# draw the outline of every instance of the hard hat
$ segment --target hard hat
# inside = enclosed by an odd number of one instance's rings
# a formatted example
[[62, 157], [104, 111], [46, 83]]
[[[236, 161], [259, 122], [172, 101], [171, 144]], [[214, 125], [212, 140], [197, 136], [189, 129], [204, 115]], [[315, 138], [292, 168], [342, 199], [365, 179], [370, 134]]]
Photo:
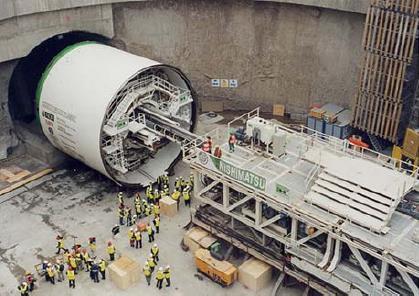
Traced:
[[44, 260], [43, 263], [47, 264], [49, 262], [46, 260]]
[[166, 171], [163, 173], [166, 175], [169, 173]]
[[135, 228], [130, 228], [130, 231], [133, 231], [134, 229]]
[[167, 264], [166, 269], [170, 269], [170, 266], [168, 265]]
[[149, 258], [153, 257], [153, 256], [150, 252], [149, 257]]
[[180, 178], [176, 177], [176, 181], [177, 180]]
[[159, 267], [159, 271], [163, 271], [163, 268], [161, 267]]
[[52, 266], [52, 264], [50, 263], [48, 263], [47, 266]]
[[145, 261], [145, 265], [148, 265], [148, 261]]
[[123, 194], [124, 193], [120, 192], [119, 191], [118, 196], [122, 196]]
[[142, 199], [142, 202], [146, 202], [146, 200], [144, 199]]
[[157, 244], [156, 243], [152, 246], [157, 247]]
[[27, 285], [27, 282], [22, 282], [22, 285]]

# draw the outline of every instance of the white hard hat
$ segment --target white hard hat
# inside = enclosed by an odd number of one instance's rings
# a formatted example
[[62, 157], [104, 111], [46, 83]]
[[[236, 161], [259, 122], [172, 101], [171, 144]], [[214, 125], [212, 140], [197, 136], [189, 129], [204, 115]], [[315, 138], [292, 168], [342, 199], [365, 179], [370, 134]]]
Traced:
[[159, 267], [159, 271], [163, 271], [163, 268], [161, 267]]
[[121, 196], [124, 194], [121, 192], [119, 192], [118, 195]]
[[27, 285], [27, 282], [22, 282], [22, 285]]
[[157, 247], [157, 244], [156, 243], [152, 246]]
[[150, 252], [149, 257], [149, 258], [153, 257], [153, 256]]
[[145, 261], [145, 265], [148, 265], [148, 261]]
[[170, 269], [170, 266], [168, 265], [167, 264], [166, 269]]

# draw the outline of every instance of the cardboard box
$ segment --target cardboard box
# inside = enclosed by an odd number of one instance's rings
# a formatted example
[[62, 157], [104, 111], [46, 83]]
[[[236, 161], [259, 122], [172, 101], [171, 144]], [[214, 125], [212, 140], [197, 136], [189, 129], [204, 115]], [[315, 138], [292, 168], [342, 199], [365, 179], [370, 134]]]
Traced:
[[197, 250], [201, 248], [200, 243], [201, 240], [209, 235], [206, 231], [198, 227], [193, 227], [185, 233], [184, 238], [184, 244], [189, 247], [190, 250], [193, 254]]
[[412, 158], [416, 158], [418, 156], [419, 148], [419, 135], [415, 130], [408, 128], [405, 135], [403, 145], [403, 150], [406, 155]]
[[159, 203], [161, 216], [162, 215], [166, 215], [164, 216], [172, 217], [176, 215], [177, 213], [177, 202], [170, 197], [165, 197], [161, 199], [160, 199]]
[[309, 113], [309, 116], [319, 119], [322, 119], [322, 117], [325, 112], [325, 111], [320, 108], [312, 108]]
[[238, 270], [238, 278], [239, 282], [243, 284], [246, 287], [254, 291], [257, 291], [269, 285], [272, 280], [272, 267], [264, 262], [261, 261], [254, 258], [251, 258], [243, 263]]
[[273, 115], [279, 116], [283, 117], [285, 114], [285, 106], [281, 104], [274, 104], [273, 107]]
[[208, 100], [202, 100], [201, 103], [201, 109], [202, 113], [207, 112], [223, 112], [224, 110], [224, 103], [221, 101], [210, 100], [206, 99]]
[[108, 269], [109, 277], [114, 284], [119, 288], [125, 290], [132, 286], [134, 284], [140, 281], [141, 275], [141, 267], [137, 262], [126, 256], [122, 256], [122, 257], [116, 260], [116, 261], [109, 265]]

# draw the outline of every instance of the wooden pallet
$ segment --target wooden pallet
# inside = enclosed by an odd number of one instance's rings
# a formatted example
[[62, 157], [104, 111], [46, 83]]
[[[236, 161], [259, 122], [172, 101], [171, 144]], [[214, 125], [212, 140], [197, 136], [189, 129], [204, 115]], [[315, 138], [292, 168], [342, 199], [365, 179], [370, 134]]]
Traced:
[[359, 86], [354, 108], [353, 126], [385, 139], [396, 142], [403, 106], [404, 108], [402, 95], [407, 67], [412, 63], [417, 30], [419, 22], [418, 12], [419, 8], [419, 0], [371, 0], [371, 5], [368, 11], [366, 21], [363, 39], [363, 47], [366, 52], [359, 81]]

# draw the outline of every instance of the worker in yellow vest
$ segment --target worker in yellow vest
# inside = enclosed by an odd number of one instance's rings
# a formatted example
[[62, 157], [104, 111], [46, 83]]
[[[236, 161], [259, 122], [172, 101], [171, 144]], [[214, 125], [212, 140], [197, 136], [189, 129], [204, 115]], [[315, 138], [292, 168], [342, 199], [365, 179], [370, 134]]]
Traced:
[[183, 191], [183, 195], [185, 206], [189, 206], [190, 208], [190, 202], [191, 204], [190, 197], [190, 192], [188, 187], [186, 187]]
[[160, 208], [159, 204], [155, 204], [153, 207], [154, 216], [157, 217], [161, 216], [160, 215]]
[[75, 288], [75, 270], [73, 268], [69, 267], [66, 273], [67, 275], [67, 276], [69, 283], [69, 288]]
[[153, 223], [156, 229], [156, 233], [159, 233], [160, 220], [160, 216], [155, 216], [154, 221], [153, 219]]
[[151, 208], [152, 204], [147, 204], [145, 210], [145, 216], [147, 217], [151, 215]]
[[181, 180], [178, 178], [180, 177], [176, 177], [175, 184], [174, 183], [175, 190], [180, 191], [181, 191]]
[[130, 245], [133, 249], [135, 246], [135, 241], [134, 228], [130, 228], [128, 231], [128, 236]]
[[109, 241], [108, 244], [107, 249], [107, 253], [108, 253], [110, 257], [110, 261], [114, 261], [115, 259], [115, 255], [116, 249], [114, 245], [113, 245], [111, 241]]
[[164, 196], [168, 196], [170, 192], [169, 191], [169, 185], [167, 184], [165, 184], [163, 189], [164, 195]]
[[147, 226], [148, 239], [150, 243], [154, 241], [154, 231], [149, 223]]
[[158, 289], [162, 289], [162, 285], [164, 277], [163, 269], [164, 268], [160, 267], [157, 272], [156, 274], [156, 278], [157, 282], [156, 286]]
[[142, 236], [141, 231], [138, 230], [134, 233], [135, 237], [136, 245], [136, 249], [141, 248], [142, 248]]
[[135, 205], [136, 216], [137, 218], [141, 218], [143, 208], [142, 205], [141, 200], [140, 202], [136, 202]]
[[62, 237], [59, 233], [56, 238], [57, 242], [57, 247], [56, 245], [57, 250], [56, 254], [60, 254], [60, 252], [62, 249], [64, 253], [65, 250], [64, 245], [64, 240], [63, 235]]
[[144, 266], [143, 268], [143, 272], [147, 282], [148, 286], [150, 286], [151, 278], [151, 270], [148, 264], [148, 261], [146, 261]]
[[147, 260], [148, 265], [150, 268], [151, 273], [155, 272], [154, 271], [154, 269], [157, 264], [152, 255], [153, 254], [149, 254], [149, 256]]
[[22, 282], [18, 287], [18, 291], [20, 292], [21, 296], [28, 296], [29, 294], [29, 290], [28, 292], [29, 288], [27, 282]]
[[105, 280], [106, 278], [106, 265], [107, 265], [105, 260], [103, 259], [101, 259], [98, 266], [99, 266], [99, 271], [101, 274], [102, 280]]
[[189, 186], [191, 190], [193, 190], [194, 184], [194, 177], [193, 173], [190, 173], [188, 185]]
[[120, 192], [118, 194], [118, 200], [119, 206], [124, 206], [124, 199], [123, 194], [124, 193]]
[[[77, 267], [78, 265], [77, 266], [77, 261], [75, 257], [76, 256], [70, 256], [69, 259], [69, 264], [72, 269], [76, 272]], [[81, 261], [81, 256], [80, 259]]]
[[152, 198], [153, 198], [153, 186], [151, 182], [150, 182], [148, 187], [146, 189], [146, 196], [148, 200], [148, 203], [150, 203]]
[[166, 280], [166, 287], [170, 287], [171, 282], [170, 278], [171, 279], [170, 267], [171, 266], [167, 265], [164, 271], [164, 275]]
[[118, 209], [119, 223], [121, 226], [124, 225], [125, 209], [123, 205], [120, 205]]
[[50, 282], [54, 285], [55, 285], [55, 272], [54, 268], [51, 263], [48, 263], [46, 271], [47, 271], [48, 277]]
[[175, 188], [174, 192], [173, 192], [171, 197], [173, 197], [171, 198], [177, 202], [177, 210], [179, 210], [180, 197], [181, 193], [177, 188]]
[[157, 245], [158, 244], [154, 244], [151, 248], [150, 252], [151, 252], [152, 255], [154, 260], [157, 262], [159, 261], [159, 249]]

